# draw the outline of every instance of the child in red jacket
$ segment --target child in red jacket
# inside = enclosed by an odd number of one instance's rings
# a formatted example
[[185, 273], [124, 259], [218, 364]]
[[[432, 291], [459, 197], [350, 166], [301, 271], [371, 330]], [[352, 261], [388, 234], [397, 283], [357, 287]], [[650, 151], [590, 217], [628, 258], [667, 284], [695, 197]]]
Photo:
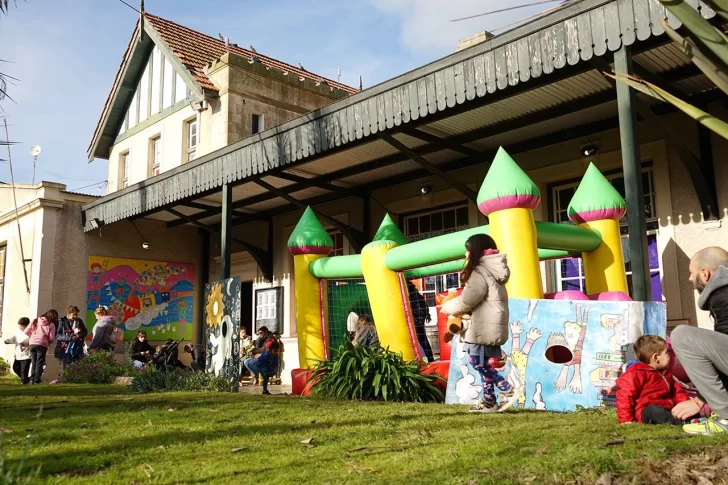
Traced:
[[673, 417], [671, 411], [676, 404], [691, 399], [688, 395], [674, 380], [668, 368], [670, 361], [667, 342], [659, 336], [646, 335], [639, 338], [633, 345], [634, 352], [639, 361], [631, 365], [616, 381], [617, 389], [616, 395], [618, 420], [622, 425], [637, 422], [648, 424], [668, 424], [681, 425], [686, 423]]

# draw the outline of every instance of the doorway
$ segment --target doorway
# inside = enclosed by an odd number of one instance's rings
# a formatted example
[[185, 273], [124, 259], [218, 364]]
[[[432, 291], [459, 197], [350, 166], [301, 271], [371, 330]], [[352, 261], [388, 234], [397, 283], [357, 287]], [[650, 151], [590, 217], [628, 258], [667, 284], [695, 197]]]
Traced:
[[245, 328], [248, 335], [253, 335], [253, 281], [245, 281], [241, 283], [241, 316], [240, 322]]

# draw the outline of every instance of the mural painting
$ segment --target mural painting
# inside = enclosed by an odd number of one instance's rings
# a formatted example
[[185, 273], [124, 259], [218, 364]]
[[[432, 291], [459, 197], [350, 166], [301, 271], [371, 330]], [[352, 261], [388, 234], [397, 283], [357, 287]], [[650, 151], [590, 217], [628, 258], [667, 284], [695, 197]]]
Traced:
[[[626, 351], [638, 337], [644, 334], [666, 335], [666, 319], [665, 304], [660, 302], [604, 301], [569, 301], [510, 299], [509, 304], [510, 315], [509, 340], [502, 348], [509, 357], [504, 371], [511, 382], [523, 382], [526, 390], [516, 406], [541, 410], [564, 411], [575, 410], [578, 406], [589, 407], [614, 405], [615, 383], [627, 358]], [[474, 404], [482, 395], [481, 379], [478, 373], [468, 365], [467, 358], [457, 335], [453, 340], [446, 400], [447, 404]]]
[[95, 323], [94, 311], [101, 305], [107, 306], [110, 313], [122, 322], [120, 327], [124, 332], [125, 340], [131, 340], [138, 330], [146, 330], [149, 340], [183, 339], [193, 339], [194, 269], [192, 264], [162, 262], [92, 256], [89, 259], [87, 287], [86, 322], [90, 330]]
[[237, 330], [239, 326], [241, 313], [241, 281], [239, 277], [234, 277], [229, 279], [211, 283], [206, 285], [204, 305], [205, 311], [205, 324], [204, 329], [207, 360], [206, 365], [207, 372], [226, 377], [237, 387], [239, 376], [239, 342]]

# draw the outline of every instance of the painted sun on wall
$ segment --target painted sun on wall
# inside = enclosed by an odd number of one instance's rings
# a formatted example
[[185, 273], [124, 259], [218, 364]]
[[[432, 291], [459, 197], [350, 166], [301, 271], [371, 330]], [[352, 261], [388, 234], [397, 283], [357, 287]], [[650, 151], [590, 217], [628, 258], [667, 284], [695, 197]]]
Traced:
[[126, 340], [132, 339], [138, 330], [146, 330], [149, 340], [183, 339], [193, 339], [194, 269], [192, 264], [173, 263], [90, 256], [87, 283], [87, 324], [93, 325], [96, 320], [93, 312], [101, 305], [107, 306], [111, 314], [123, 322], [121, 326]]
[[[665, 337], [666, 329], [665, 304], [660, 302], [633, 302], [625, 301], [611, 302], [510, 299], [509, 341], [501, 347], [508, 357], [504, 373], [512, 383], [519, 382], [525, 384], [525, 392], [516, 406], [540, 410], [571, 411], [579, 406], [590, 407], [613, 405], [615, 400], [615, 383], [624, 363], [631, 358], [629, 354], [632, 343], [642, 335], [649, 334]], [[447, 404], [474, 404], [482, 396], [481, 377], [468, 363], [468, 357], [456, 335], [453, 342], [446, 399]]]

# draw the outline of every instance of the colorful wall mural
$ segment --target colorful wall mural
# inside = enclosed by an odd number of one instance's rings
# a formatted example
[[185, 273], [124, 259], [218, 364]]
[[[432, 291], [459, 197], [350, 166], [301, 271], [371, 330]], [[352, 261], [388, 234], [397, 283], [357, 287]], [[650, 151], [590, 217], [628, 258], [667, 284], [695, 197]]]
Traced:
[[[564, 411], [574, 410], [579, 406], [589, 407], [613, 405], [615, 397], [615, 382], [625, 361], [628, 349], [637, 338], [645, 334], [666, 335], [666, 319], [665, 304], [660, 302], [534, 300], [525, 299], [509, 299], [510, 316], [509, 341], [501, 348], [509, 357], [504, 371], [511, 382], [525, 382], [525, 393], [516, 406], [541, 410]], [[482, 396], [481, 377], [469, 364], [457, 336], [453, 340], [446, 400], [447, 404], [474, 404]], [[547, 359], [547, 354], [558, 363]]]
[[111, 314], [123, 322], [121, 326], [126, 340], [132, 339], [138, 330], [146, 330], [151, 341], [171, 339], [193, 339], [194, 301], [194, 269], [192, 264], [174, 263], [91, 256], [89, 262], [87, 288], [86, 322], [90, 331], [95, 322], [94, 310], [101, 305], [107, 306]]
[[206, 369], [208, 373], [227, 377], [236, 387], [239, 379], [239, 341], [237, 331], [240, 323], [241, 309], [241, 281], [239, 276], [212, 283], [206, 285], [204, 305], [205, 311], [205, 341], [207, 358]]

